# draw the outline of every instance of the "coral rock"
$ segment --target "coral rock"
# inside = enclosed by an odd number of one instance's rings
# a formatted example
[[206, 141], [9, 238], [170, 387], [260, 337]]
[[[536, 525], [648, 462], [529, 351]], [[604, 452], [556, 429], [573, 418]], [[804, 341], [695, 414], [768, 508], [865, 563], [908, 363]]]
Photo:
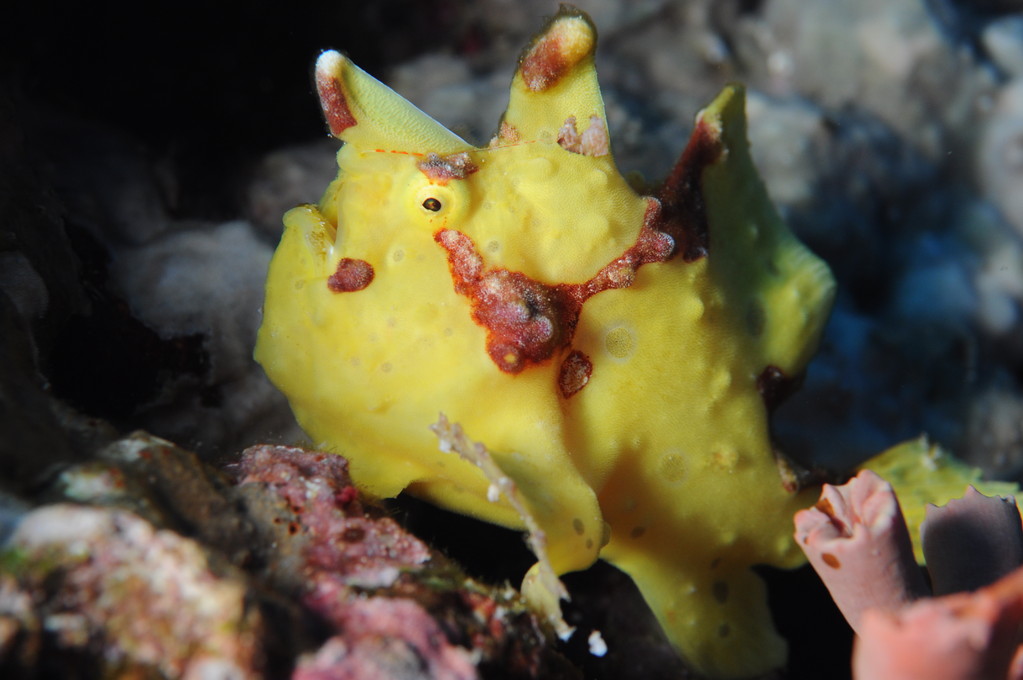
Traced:
[[212, 570], [203, 549], [194, 541], [157, 528], [128, 512], [69, 505], [52, 505], [35, 510], [23, 518], [5, 548], [6, 560], [16, 562], [17, 590], [5, 579], [2, 615], [9, 627], [11, 620], [25, 620], [22, 592], [31, 598], [42, 628], [54, 634], [56, 648], [65, 652], [90, 650], [109, 669], [122, 668], [153, 669], [168, 677], [208, 677], [204, 672], [216, 667], [223, 677], [250, 678], [261, 677], [260, 635], [263, 624], [260, 614], [247, 605], [247, 584], [234, 569], [218, 573]]

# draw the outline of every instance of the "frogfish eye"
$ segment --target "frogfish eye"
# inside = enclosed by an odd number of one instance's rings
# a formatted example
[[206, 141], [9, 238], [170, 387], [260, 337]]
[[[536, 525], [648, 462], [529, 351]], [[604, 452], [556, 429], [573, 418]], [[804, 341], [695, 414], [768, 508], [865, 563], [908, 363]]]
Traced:
[[436, 212], [440, 210], [442, 206], [441, 202], [437, 199], [433, 197], [429, 197], [423, 201], [422, 206], [425, 209], [432, 212]]

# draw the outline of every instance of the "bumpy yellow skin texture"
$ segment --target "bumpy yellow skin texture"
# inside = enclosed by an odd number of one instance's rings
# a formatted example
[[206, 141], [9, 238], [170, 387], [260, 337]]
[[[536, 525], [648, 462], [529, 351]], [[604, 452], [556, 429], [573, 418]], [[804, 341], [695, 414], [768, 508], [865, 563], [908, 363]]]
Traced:
[[[793, 511], [812, 503], [817, 491], [796, 495], [783, 488], [768, 432], [767, 411], [756, 380], [769, 365], [792, 377], [804, 370], [832, 302], [833, 280], [825, 265], [795, 240], [771, 206], [748, 156], [742, 89], [729, 86], [697, 121], [712, 133], [722, 152], [700, 174], [710, 239], [707, 255], [686, 263], [681, 256], [640, 266], [631, 285], [597, 293], [584, 302], [571, 341], [550, 358], [515, 373], [501, 371], [486, 351], [487, 330], [474, 320], [469, 298], [457, 292], [447, 253], [434, 238], [440, 229], [455, 229], [473, 239], [485, 266], [522, 273], [545, 284], [584, 283], [636, 242], [651, 200], [635, 193], [618, 172], [611, 156], [573, 152], [558, 143], [559, 128], [573, 115], [581, 127], [603, 123], [604, 112], [593, 66], [595, 35], [587, 17], [563, 12], [534, 40], [534, 51], [547, 39], [561, 60], [556, 81], [539, 88], [526, 55], [516, 74], [500, 138], [484, 149], [466, 144], [340, 56], [317, 71], [345, 98], [338, 176], [318, 206], [301, 206], [286, 214], [284, 235], [270, 268], [256, 358], [289, 400], [300, 423], [317, 445], [349, 458], [354, 480], [375, 496], [392, 496], [404, 489], [439, 505], [509, 527], [523, 526], [510, 504], [488, 500], [489, 481], [475, 466], [439, 449], [429, 426], [441, 411], [486, 445], [503, 471], [514, 481], [544, 532], [552, 564], [559, 574], [584, 568], [602, 556], [632, 575], [670, 638], [693, 666], [712, 677], [748, 677], [784, 664], [785, 643], [773, 630], [761, 581], [750, 569], [751, 564], [796, 565], [802, 558], [791, 538]], [[429, 177], [419, 166], [428, 154], [467, 154], [475, 171], [448, 182]], [[326, 283], [344, 257], [372, 265], [373, 280], [359, 290], [335, 293]], [[593, 364], [588, 384], [568, 397], [558, 387], [559, 367], [570, 351], [581, 351]], [[423, 208], [430, 197], [441, 202], [438, 212]]]

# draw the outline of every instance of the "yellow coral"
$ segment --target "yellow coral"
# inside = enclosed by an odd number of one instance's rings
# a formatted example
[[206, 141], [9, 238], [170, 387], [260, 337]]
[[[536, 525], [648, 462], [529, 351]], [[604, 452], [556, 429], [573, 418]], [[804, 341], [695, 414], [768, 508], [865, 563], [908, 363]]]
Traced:
[[565, 8], [535, 38], [519, 62], [498, 134], [488, 147], [477, 148], [458, 138], [334, 51], [317, 61], [317, 85], [331, 131], [345, 143], [338, 154], [340, 172], [319, 204], [292, 209], [270, 270], [256, 357], [290, 401], [300, 424], [319, 445], [349, 457], [354, 478], [373, 494], [389, 497], [404, 489], [437, 504], [507, 526], [523, 527], [519, 510], [490, 493], [491, 480], [475, 464], [440, 451], [429, 428], [441, 410], [489, 447], [488, 463], [508, 477], [546, 540], [547, 557], [557, 574], [584, 568], [601, 556], [632, 575], [672, 640], [693, 666], [715, 677], [747, 677], [783, 664], [786, 647], [771, 625], [761, 581], [750, 569], [752, 564], [794, 565], [802, 559], [790, 538], [792, 513], [815, 497], [792, 493], [782, 484], [766, 426], [769, 407], [808, 363], [829, 309], [834, 285], [828, 268], [797, 241], [775, 213], [749, 158], [742, 87], [730, 86], [699, 116], [689, 145], [658, 195], [638, 196], [618, 172], [609, 149], [604, 110], [592, 58], [597, 37], [588, 16]]

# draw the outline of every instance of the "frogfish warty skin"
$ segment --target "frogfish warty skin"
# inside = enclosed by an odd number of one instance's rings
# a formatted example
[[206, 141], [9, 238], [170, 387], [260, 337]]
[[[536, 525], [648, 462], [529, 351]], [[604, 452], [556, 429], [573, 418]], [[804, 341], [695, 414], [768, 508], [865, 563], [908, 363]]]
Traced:
[[[666, 181], [653, 197], [638, 194], [616, 169], [594, 63], [596, 31], [586, 14], [564, 5], [525, 49], [512, 80], [510, 102], [489, 145], [477, 148], [459, 138], [336, 52], [325, 52], [316, 63], [316, 82], [329, 129], [340, 140], [339, 173], [318, 205], [303, 205], [286, 213], [284, 234], [270, 267], [256, 358], [287, 397], [300, 424], [316, 445], [348, 457], [354, 480], [373, 496], [390, 497], [403, 490], [447, 508], [510, 527], [524, 527], [523, 506], [545, 538], [549, 563], [558, 574], [585, 568], [602, 557], [633, 577], [671, 640], [694, 669], [714, 678], [746, 678], [783, 665], [787, 646], [773, 628], [761, 579], [749, 568], [755, 564], [794, 566], [803, 560], [791, 537], [793, 512], [814, 502], [816, 490], [797, 492], [783, 482], [768, 431], [768, 412], [805, 369], [818, 341], [835, 292], [830, 269], [796, 239], [774, 210], [749, 157], [742, 87], [729, 85], [698, 117], [690, 141]], [[492, 463], [515, 485], [522, 508], [493, 493], [491, 478], [475, 464], [441, 450], [430, 428], [441, 412], [488, 448]]]

